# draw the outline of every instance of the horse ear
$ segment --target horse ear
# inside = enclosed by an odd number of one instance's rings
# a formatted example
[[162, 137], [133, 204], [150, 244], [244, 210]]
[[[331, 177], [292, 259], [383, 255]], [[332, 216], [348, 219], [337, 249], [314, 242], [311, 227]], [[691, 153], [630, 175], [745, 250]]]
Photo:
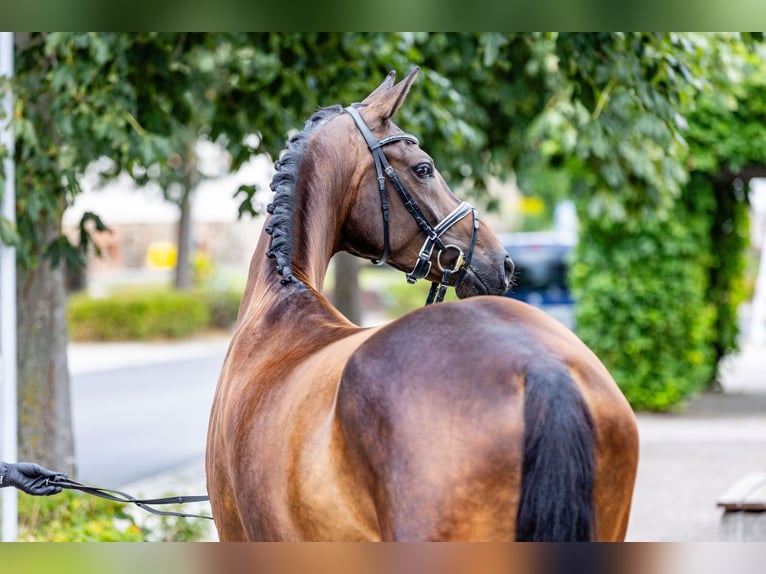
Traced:
[[383, 82], [361, 102], [366, 105], [370, 105], [376, 100], [384, 98], [386, 93], [388, 93], [394, 86], [396, 75], [396, 70], [391, 70], [386, 76]]
[[405, 78], [395, 85], [394, 80], [396, 75], [396, 71], [391, 71], [381, 85], [372, 92], [362, 103], [367, 105], [369, 110], [383, 122], [390, 120], [402, 105], [419, 71], [419, 67], [415, 66], [412, 70]]

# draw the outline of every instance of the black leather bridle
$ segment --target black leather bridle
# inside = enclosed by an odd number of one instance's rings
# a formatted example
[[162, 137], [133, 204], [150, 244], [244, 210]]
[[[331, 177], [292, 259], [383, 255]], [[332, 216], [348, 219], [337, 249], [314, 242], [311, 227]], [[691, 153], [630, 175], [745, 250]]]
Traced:
[[[407, 282], [412, 283], [427, 276], [431, 269], [431, 259], [435, 248], [437, 248], [437, 264], [443, 273], [440, 282], [433, 282], [425, 305], [443, 300], [452, 274], [462, 271], [462, 275], [457, 279], [456, 286], [462, 281], [472, 258], [479, 226], [478, 211], [466, 202], [463, 202], [434, 227], [429, 223], [416, 200], [401, 182], [397, 174], [388, 161], [382, 149], [385, 145], [399, 141], [405, 141], [412, 144], [419, 145], [417, 138], [408, 134], [398, 134], [377, 140], [354, 106], [343, 108], [354, 120], [357, 127], [365, 139], [373, 158], [376, 171], [382, 211], [384, 248], [380, 258], [371, 260], [376, 266], [385, 263], [389, 254], [389, 207], [386, 189], [386, 176], [397, 191], [405, 207], [420, 228], [427, 236], [414, 267], [412, 271], [406, 274]], [[471, 213], [473, 218], [472, 234], [467, 254], [454, 244], [444, 244], [441, 237], [448, 229]], [[457, 255], [451, 268], [441, 263], [441, 256], [449, 250], [457, 251]]]

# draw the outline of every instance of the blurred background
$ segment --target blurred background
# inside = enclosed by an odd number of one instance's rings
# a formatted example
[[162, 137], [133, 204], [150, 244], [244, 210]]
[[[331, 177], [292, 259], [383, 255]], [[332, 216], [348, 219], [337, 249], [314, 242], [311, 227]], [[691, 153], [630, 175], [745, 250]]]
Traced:
[[[574, 330], [602, 359], [638, 413], [684, 413], [697, 398], [723, 389], [731, 360], [766, 343], [766, 278], [761, 265], [766, 224], [766, 71], [766, 41], [761, 33], [15, 33], [13, 77], [0, 77], [0, 92], [13, 95], [12, 109], [0, 118], [16, 145], [0, 147], [0, 154], [15, 160], [16, 221], [2, 219], [0, 240], [15, 248], [17, 260], [19, 457], [88, 478], [132, 482], [199, 456], [199, 449], [131, 476], [103, 473], [105, 454], [83, 438], [86, 426], [96, 434], [104, 421], [85, 422], [82, 388], [104, 389], [93, 372], [119, 366], [132, 352], [141, 359], [172, 351], [113, 345], [194, 342], [190, 356], [213, 358], [207, 366], [186, 367], [183, 378], [205, 373], [202, 407], [192, 407], [201, 430], [194, 441], [204, 443], [205, 412], [237, 310], [270, 193], [268, 185], [283, 142], [320, 106], [359, 101], [393, 69], [403, 76], [416, 64], [422, 71], [397, 122], [419, 138], [454, 191], [478, 207], [483, 221], [499, 234], [518, 268], [513, 291], [507, 295], [540, 307]], [[338, 254], [325, 284], [326, 295], [352, 320], [363, 325], [380, 324], [423, 304], [428, 285], [409, 286], [400, 273]], [[136, 391], [136, 379], [158, 376], [154, 374], [126, 374], [125, 392]], [[751, 406], [758, 403], [765, 389], [750, 386]], [[127, 441], [128, 426], [114, 435]]]

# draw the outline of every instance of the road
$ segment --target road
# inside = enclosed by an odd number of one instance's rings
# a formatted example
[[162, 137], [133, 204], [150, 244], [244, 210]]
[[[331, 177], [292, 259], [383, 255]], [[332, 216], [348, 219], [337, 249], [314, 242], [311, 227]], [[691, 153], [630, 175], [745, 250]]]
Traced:
[[72, 397], [76, 455], [79, 481], [95, 485], [116, 488], [203, 458], [210, 405], [223, 358], [223, 351], [212, 355], [139, 365], [128, 365], [76, 373], [72, 377]]

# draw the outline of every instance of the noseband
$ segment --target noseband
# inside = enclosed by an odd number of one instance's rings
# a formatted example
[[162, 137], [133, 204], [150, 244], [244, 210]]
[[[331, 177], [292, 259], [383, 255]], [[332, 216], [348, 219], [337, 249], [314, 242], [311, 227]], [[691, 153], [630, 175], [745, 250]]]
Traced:
[[[432, 282], [426, 305], [443, 300], [452, 274], [462, 270], [462, 275], [457, 279], [456, 287], [464, 277], [472, 258], [479, 226], [478, 211], [464, 201], [434, 227], [429, 223], [417, 202], [400, 180], [388, 161], [382, 149], [385, 145], [399, 141], [405, 141], [419, 146], [418, 140], [410, 134], [398, 134], [377, 140], [354, 106], [343, 108], [354, 120], [357, 127], [365, 139], [374, 161], [381, 202], [384, 246], [382, 256], [377, 260], [372, 260], [373, 264], [380, 265], [386, 262], [389, 252], [389, 207], [386, 189], [386, 176], [397, 191], [406, 209], [427, 237], [419, 253], [418, 258], [412, 271], [406, 274], [407, 282], [412, 283], [427, 276], [431, 270], [433, 250], [437, 248], [437, 264], [443, 273], [440, 282]], [[441, 236], [451, 227], [471, 213], [473, 218], [473, 225], [469, 248], [466, 254], [456, 245], [443, 243]], [[441, 259], [442, 255], [449, 250], [457, 251], [457, 255], [451, 268], [442, 264]]]

